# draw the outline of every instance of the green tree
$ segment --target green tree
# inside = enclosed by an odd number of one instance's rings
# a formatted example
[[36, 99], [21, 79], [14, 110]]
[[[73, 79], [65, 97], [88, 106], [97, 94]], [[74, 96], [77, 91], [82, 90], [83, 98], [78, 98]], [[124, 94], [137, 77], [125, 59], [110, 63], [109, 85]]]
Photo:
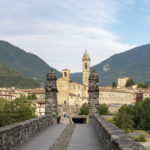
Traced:
[[117, 87], [117, 83], [116, 82], [112, 82], [112, 87], [115, 88]]
[[99, 111], [100, 115], [109, 115], [110, 114], [108, 106], [106, 104], [102, 104], [101, 106], [100, 104]]
[[8, 101], [4, 99], [1, 99], [0, 97], [0, 127], [3, 126], [14, 123], [19, 122], [30, 119], [36, 117], [35, 114], [35, 107], [33, 106], [31, 101], [26, 98], [28, 97], [22, 96], [21, 97], [16, 99], [12, 101]]
[[136, 84], [135, 83], [132, 79], [131, 79], [128, 79], [127, 84], [126, 82], [126, 87], [131, 87]]
[[87, 103], [84, 103], [80, 109], [80, 115], [88, 115], [89, 113], [89, 107]]
[[27, 98], [30, 100], [36, 100], [37, 99], [36, 95], [32, 93], [30, 96], [29, 94]]
[[119, 110], [116, 116], [116, 118], [115, 116], [113, 120], [116, 126], [118, 126], [118, 127], [126, 132], [131, 131], [129, 130], [133, 130], [133, 127], [134, 123], [131, 116], [127, 113], [127, 106], [125, 105], [123, 105]]
[[150, 87], [150, 81], [147, 82], [138, 84], [138, 87], [141, 88], [146, 88]]

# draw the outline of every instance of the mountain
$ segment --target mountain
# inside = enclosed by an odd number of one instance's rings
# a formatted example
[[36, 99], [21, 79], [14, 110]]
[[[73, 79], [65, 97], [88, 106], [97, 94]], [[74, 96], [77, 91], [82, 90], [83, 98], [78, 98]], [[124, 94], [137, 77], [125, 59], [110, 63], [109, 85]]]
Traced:
[[[117, 82], [117, 78], [120, 76], [128, 76], [132, 78], [136, 83], [147, 82], [145, 81], [150, 81], [150, 44], [145, 45], [141, 46], [132, 49], [125, 52], [114, 55], [102, 62], [90, 68], [93, 70], [95, 69], [99, 75], [100, 85], [111, 85], [113, 81], [114, 82]], [[75, 77], [74, 75], [71, 75], [73, 81], [81, 82], [82, 78], [82, 74], [80, 72], [80, 74], [75, 73]]]
[[14, 71], [6, 66], [4, 64], [0, 63], [0, 87], [9, 87], [24, 88], [34, 88], [39, 87], [41, 86], [40, 82], [34, 79], [26, 77], [20, 73], [19, 73], [15, 71]]
[[[41, 81], [44, 82], [45, 82], [46, 76], [48, 72], [51, 68], [50, 66], [39, 57], [33, 54], [27, 52], [9, 43], [4, 41], [0, 41], [0, 62], [1, 62], [10, 68], [24, 75], [32, 78], [36, 78]], [[57, 75], [57, 77], [60, 77], [61, 75], [62, 74], [55, 69], [54, 69]]]

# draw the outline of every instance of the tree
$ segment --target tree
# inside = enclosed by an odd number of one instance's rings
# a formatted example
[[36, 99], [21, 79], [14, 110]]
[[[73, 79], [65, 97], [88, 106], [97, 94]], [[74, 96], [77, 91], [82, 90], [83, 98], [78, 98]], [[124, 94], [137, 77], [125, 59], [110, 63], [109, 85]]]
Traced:
[[28, 99], [31, 100], [36, 100], [37, 99], [36, 95], [32, 93], [31, 95], [28, 95]]
[[102, 104], [99, 108], [99, 111], [100, 115], [109, 115], [110, 114], [108, 106], [106, 104]]
[[113, 120], [116, 126], [118, 126], [118, 127], [126, 132], [130, 131], [128, 130], [133, 130], [133, 127], [134, 123], [131, 116], [127, 113], [127, 106], [125, 105], [123, 105], [119, 110], [116, 116], [116, 118], [115, 116]]
[[132, 79], [128, 79], [125, 86], [128, 87], [133, 87], [131, 86], [135, 85], [135, 83]]
[[112, 87], [115, 88], [117, 87], [117, 84], [114, 82], [112, 82]]
[[0, 127], [3, 126], [14, 123], [19, 122], [30, 119], [35, 117], [35, 107], [33, 106], [31, 101], [26, 98], [28, 97], [22, 96], [20, 98], [16, 98], [16, 99], [12, 101], [8, 101], [4, 99], [1, 99], [0, 97]]
[[87, 103], [84, 103], [80, 109], [80, 115], [88, 115], [89, 113], [89, 107]]
[[139, 130], [141, 130], [150, 131], [150, 98], [146, 98], [145, 100], [141, 102], [137, 102], [134, 106], [127, 106], [125, 105], [120, 108], [115, 118], [114, 117], [114, 121], [115, 125], [122, 129], [126, 131], [131, 130], [133, 128]]
[[138, 84], [138, 87], [141, 88], [149, 88], [150, 86], [150, 81], [147, 82]]

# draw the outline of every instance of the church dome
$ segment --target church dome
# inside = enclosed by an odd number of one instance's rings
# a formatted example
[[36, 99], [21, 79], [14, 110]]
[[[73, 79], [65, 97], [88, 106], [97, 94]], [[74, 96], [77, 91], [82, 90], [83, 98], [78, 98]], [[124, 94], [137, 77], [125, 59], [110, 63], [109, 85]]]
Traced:
[[86, 50], [83, 56], [83, 59], [81, 60], [86, 60], [90, 61], [91, 60]]

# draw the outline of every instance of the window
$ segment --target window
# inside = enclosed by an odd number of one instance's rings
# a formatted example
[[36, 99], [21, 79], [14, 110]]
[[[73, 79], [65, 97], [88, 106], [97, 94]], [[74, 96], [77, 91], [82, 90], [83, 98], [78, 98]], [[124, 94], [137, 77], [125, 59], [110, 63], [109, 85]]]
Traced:
[[67, 77], [67, 72], [64, 72], [64, 76]]
[[87, 63], [85, 63], [85, 69], [87, 69]]

